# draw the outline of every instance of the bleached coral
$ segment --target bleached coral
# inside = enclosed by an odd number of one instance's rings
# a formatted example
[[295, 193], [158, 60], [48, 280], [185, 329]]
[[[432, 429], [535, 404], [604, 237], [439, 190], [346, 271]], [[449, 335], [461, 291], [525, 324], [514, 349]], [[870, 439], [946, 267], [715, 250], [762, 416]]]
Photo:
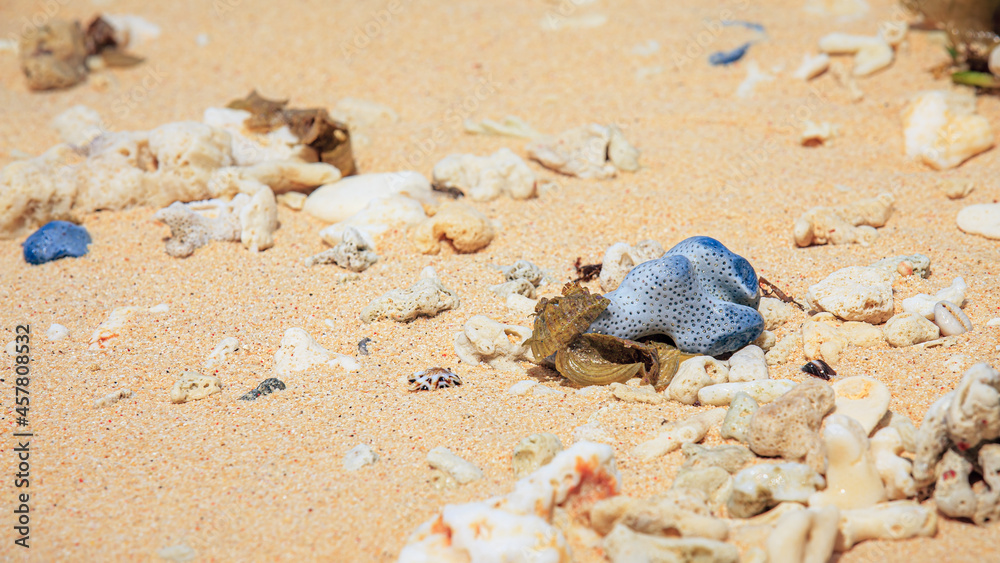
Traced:
[[433, 181], [435, 185], [462, 190], [473, 201], [489, 201], [497, 198], [506, 193], [513, 199], [526, 199], [535, 196], [536, 176], [523, 160], [507, 148], [502, 148], [492, 155], [483, 157], [469, 154], [450, 155], [437, 163], [433, 171]]
[[457, 308], [460, 303], [459, 297], [452, 291], [444, 287], [435, 276], [426, 276], [421, 278], [407, 289], [399, 289], [393, 290], [374, 300], [361, 311], [361, 319], [365, 322], [372, 322], [382, 319], [387, 318], [400, 322], [410, 321], [421, 315], [433, 317], [442, 311]]
[[556, 137], [544, 137], [537, 139], [527, 147], [528, 155], [546, 167], [568, 175], [586, 179], [605, 179], [615, 177], [619, 170], [630, 171], [637, 171], [639, 151], [627, 141], [619, 128], [614, 125], [606, 126], [591, 124], [565, 132]]
[[206, 245], [212, 241], [238, 241], [241, 237], [241, 208], [247, 204], [248, 197], [244, 195], [229, 202], [216, 199], [189, 203], [176, 202], [154, 213], [153, 219], [168, 225], [172, 235], [166, 240], [166, 253], [177, 258], [190, 256], [197, 249]]
[[482, 315], [475, 315], [468, 320], [461, 331], [455, 334], [454, 339], [455, 352], [463, 362], [475, 365], [485, 362], [493, 368], [508, 371], [519, 369], [518, 361], [529, 361], [533, 359], [530, 347], [524, 344], [532, 335], [531, 329], [519, 326], [502, 324]]
[[975, 114], [976, 108], [975, 96], [970, 93], [964, 93], [935, 90], [916, 95], [904, 110], [902, 116], [907, 157], [918, 160], [937, 170], [955, 168], [966, 160], [992, 147], [994, 143], [993, 132], [989, 121], [986, 117]]
[[484, 214], [472, 207], [458, 202], [450, 201], [442, 204], [433, 215], [416, 226], [411, 233], [411, 240], [420, 252], [426, 254], [438, 254], [443, 244], [447, 242], [459, 253], [473, 253], [489, 245], [496, 234], [493, 224]]
[[895, 197], [888, 193], [883, 193], [876, 197], [864, 199], [837, 207], [814, 207], [807, 211], [795, 222], [793, 232], [796, 244], [801, 247], [813, 245], [858, 243], [867, 247], [877, 238], [878, 234], [875, 228], [884, 226], [892, 215]]
[[472, 503], [445, 506], [440, 513], [418, 527], [408, 539], [399, 556], [399, 563], [470, 561], [495, 562], [524, 560], [526, 553], [536, 560], [569, 563], [573, 558], [563, 530], [556, 526], [553, 515], [557, 508], [588, 510], [590, 504], [617, 493], [622, 480], [615, 466], [613, 450], [610, 446], [588, 442], [579, 442], [555, 456], [554, 460], [516, 483], [514, 490], [506, 495]]

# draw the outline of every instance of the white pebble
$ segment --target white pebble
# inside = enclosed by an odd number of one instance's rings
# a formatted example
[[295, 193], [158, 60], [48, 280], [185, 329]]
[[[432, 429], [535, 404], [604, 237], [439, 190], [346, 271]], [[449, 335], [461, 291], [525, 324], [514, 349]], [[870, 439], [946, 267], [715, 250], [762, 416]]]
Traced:
[[149, 313], [164, 313], [169, 311], [169, 305], [165, 303], [162, 303], [149, 308]]
[[565, 395], [565, 393], [548, 387], [543, 385], [537, 385], [532, 387], [530, 392], [534, 396], [556, 396]]
[[1000, 317], [996, 317], [987, 322], [986, 325], [988, 327], [996, 327], [1000, 326]]
[[343, 462], [343, 466], [346, 471], [356, 471], [367, 465], [372, 465], [381, 457], [367, 445], [363, 444], [359, 444], [351, 449], [344, 455]]
[[208, 34], [204, 33], [199, 33], [195, 39], [196, 43], [199, 47], [203, 47], [209, 44], [210, 40]]
[[794, 74], [795, 78], [806, 81], [818, 76], [827, 70], [830, 64], [830, 57], [824, 52], [814, 56], [808, 54], [804, 55], [803, 60], [801, 64]]
[[15, 342], [11, 342], [5, 347], [5, 351], [8, 355], [12, 356], [15, 356], [16, 354], [17, 343]]
[[529, 393], [534, 386], [538, 385], [537, 381], [529, 380], [524, 380], [518, 382], [513, 385], [508, 389], [508, 393], [514, 395], [525, 395]]
[[991, 239], [1000, 239], [1000, 203], [989, 203], [967, 206], [959, 212], [956, 220], [959, 228], [966, 233], [978, 235]]
[[484, 473], [474, 464], [457, 456], [448, 449], [440, 446], [429, 451], [427, 455], [427, 461], [432, 468], [441, 470], [449, 475], [453, 478], [460, 484], [465, 484], [482, 478]]
[[95, 408], [99, 408], [113, 405], [122, 399], [132, 397], [132, 391], [128, 389], [121, 389], [95, 400], [94, 404]]
[[67, 327], [59, 324], [52, 324], [46, 332], [46, 337], [51, 341], [60, 341], [69, 337], [69, 331]]
[[192, 548], [184, 543], [176, 545], [165, 547], [157, 551], [157, 555], [161, 558], [178, 563], [184, 563], [192, 561], [197, 558], [197, 552]]

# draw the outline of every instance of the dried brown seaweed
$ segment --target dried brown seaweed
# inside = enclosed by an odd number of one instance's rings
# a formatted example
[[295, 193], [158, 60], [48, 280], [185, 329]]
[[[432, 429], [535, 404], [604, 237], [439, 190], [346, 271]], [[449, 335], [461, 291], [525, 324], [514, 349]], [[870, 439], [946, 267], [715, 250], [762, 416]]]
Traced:
[[596, 278], [600, 275], [602, 268], [602, 264], [582, 264], [582, 260], [579, 256], [574, 263], [574, 268], [578, 277], [573, 282], [585, 282], [590, 281]]
[[433, 191], [441, 193], [448, 197], [453, 199], [457, 199], [465, 196], [465, 193], [460, 189], [456, 187], [446, 186], [439, 183], [432, 183], [431, 187]]
[[288, 100], [269, 100], [260, 95], [255, 89], [246, 98], [231, 101], [226, 107], [248, 111], [251, 115], [244, 123], [248, 130], [260, 133], [265, 133], [286, 126], [302, 143], [315, 151], [317, 160], [333, 165], [339, 169], [344, 177], [357, 172], [351, 147], [350, 133], [346, 125], [333, 119], [326, 110], [321, 108], [287, 109]]
[[88, 55], [96, 55], [101, 53], [104, 49], [117, 47], [117, 41], [114, 35], [114, 28], [105, 20], [101, 16], [97, 16], [87, 27], [84, 36], [86, 51]]
[[141, 63], [144, 59], [126, 52], [119, 48], [114, 29], [107, 21], [99, 15], [90, 22], [84, 34], [84, 43], [88, 56], [99, 55], [107, 67], [130, 67]]

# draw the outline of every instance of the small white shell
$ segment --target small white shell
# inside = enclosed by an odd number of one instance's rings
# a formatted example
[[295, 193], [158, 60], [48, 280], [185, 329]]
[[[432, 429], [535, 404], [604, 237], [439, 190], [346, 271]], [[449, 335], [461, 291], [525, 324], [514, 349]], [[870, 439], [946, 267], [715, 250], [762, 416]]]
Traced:
[[935, 304], [934, 309], [934, 322], [940, 329], [942, 336], [955, 336], [972, 330], [973, 326], [972, 322], [959, 306], [947, 300], [943, 300]]

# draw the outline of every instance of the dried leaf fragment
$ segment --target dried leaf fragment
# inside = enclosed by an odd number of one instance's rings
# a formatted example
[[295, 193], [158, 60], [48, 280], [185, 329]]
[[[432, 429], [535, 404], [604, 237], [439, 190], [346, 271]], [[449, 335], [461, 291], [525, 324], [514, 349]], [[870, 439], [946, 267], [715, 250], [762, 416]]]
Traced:
[[315, 151], [319, 161], [330, 164], [338, 168], [343, 176], [348, 176], [356, 173], [348, 127], [330, 116], [326, 109], [318, 108], [296, 109], [286, 109], [289, 100], [268, 100], [254, 90], [246, 98], [234, 100], [227, 104], [227, 108], [248, 111], [251, 115], [244, 123], [248, 130], [260, 133], [265, 133], [287, 125], [292, 133], [297, 136], [302, 143]]

